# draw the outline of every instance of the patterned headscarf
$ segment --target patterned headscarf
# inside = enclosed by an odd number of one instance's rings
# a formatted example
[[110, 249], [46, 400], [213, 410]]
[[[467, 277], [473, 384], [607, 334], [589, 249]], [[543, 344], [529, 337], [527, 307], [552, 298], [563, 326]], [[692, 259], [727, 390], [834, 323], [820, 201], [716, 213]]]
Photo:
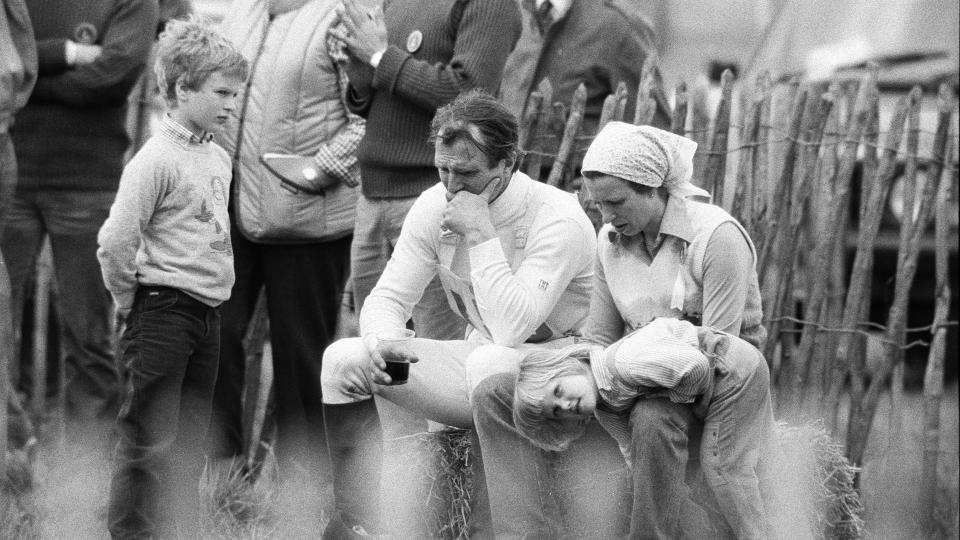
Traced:
[[639, 126], [622, 122], [613, 121], [606, 124], [588, 148], [582, 164], [582, 172], [611, 175], [628, 181], [652, 187], [664, 187], [670, 194], [680, 198], [699, 196], [709, 199], [711, 194], [690, 183], [693, 171], [693, 157], [698, 144], [692, 140], [648, 125]]

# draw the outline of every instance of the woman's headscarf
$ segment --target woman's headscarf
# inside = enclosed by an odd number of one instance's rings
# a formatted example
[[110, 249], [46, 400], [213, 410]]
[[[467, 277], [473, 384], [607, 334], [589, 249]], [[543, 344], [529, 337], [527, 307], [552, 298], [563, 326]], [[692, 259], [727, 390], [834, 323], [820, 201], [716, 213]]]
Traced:
[[622, 122], [613, 121], [606, 124], [588, 148], [582, 164], [582, 172], [611, 175], [628, 181], [652, 187], [664, 187], [670, 194], [680, 198], [699, 196], [709, 199], [710, 193], [690, 183], [693, 171], [693, 157], [698, 144], [692, 140], [648, 125], [639, 126]]

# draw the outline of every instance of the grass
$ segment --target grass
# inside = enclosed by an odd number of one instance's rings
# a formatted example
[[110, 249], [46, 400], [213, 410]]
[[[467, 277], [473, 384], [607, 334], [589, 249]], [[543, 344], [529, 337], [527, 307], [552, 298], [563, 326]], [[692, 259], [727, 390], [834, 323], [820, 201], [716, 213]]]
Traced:
[[[812, 538], [854, 538], [862, 532], [870, 539], [892, 540], [918, 538], [921, 396], [908, 393], [902, 441], [887, 440], [888, 411], [880, 409], [863, 471], [863, 499], [851, 500], [845, 490], [852, 470], [837, 461], [841, 448], [816, 425], [780, 428], [777, 470], [782, 473], [779, 494], [782, 510], [775, 518], [785, 538], [799, 538], [805, 526]], [[0, 538], [33, 540], [51, 538], [106, 539], [106, 509], [110, 464], [105, 452], [77, 446], [56, 447], [44, 443], [30, 466], [24, 454], [12, 459], [0, 496]], [[396, 527], [396, 538], [465, 538], [469, 515], [470, 478], [465, 467], [472, 457], [469, 440], [461, 431], [442, 434], [421, 434], [394, 441], [385, 477], [385, 515]], [[316, 538], [329, 518], [330, 488], [303, 480], [309, 475], [294, 475], [295, 481], [281, 482], [270, 459], [261, 477], [253, 483], [240, 468], [224, 462], [208, 469], [201, 483], [205, 516], [200, 530], [202, 538], [252, 540]], [[958, 445], [958, 412], [957, 385], [951, 385], [944, 398], [941, 467], [944, 537], [957, 539]], [[850, 520], [862, 500], [862, 521]]]

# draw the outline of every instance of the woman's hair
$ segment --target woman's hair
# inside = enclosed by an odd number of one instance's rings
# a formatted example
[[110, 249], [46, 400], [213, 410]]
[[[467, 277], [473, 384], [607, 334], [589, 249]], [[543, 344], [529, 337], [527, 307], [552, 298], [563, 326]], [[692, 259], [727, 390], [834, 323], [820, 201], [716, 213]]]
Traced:
[[596, 345], [578, 344], [558, 350], [540, 349], [529, 353], [521, 360], [515, 387], [513, 413], [514, 423], [520, 434], [532, 442], [536, 446], [545, 450], [558, 451], [563, 450], [582, 435], [585, 429], [586, 421], [550, 419], [545, 416], [543, 406], [546, 385], [554, 379], [571, 375], [582, 375], [586, 368], [580, 359], [589, 357], [589, 353]]
[[179, 80], [188, 89], [197, 90], [212, 73], [219, 72], [245, 80], [248, 74], [248, 62], [227, 38], [218, 33], [199, 20], [170, 20], [159, 36], [157, 54], [154, 69], [161, 95], [170, 106], [176, 104], [176, 87]]

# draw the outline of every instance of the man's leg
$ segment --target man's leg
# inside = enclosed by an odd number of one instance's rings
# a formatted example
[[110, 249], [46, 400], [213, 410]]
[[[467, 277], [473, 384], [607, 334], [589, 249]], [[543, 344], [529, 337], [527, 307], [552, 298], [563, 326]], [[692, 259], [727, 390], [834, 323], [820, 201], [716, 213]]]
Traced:
[[66, 398], [68, 409], [75, 419], [86, 422], [99, 421], [113, 421], [119, 403], [120, 381], [113, 350], [113, 306], [108, 292], [104, 287], [99, 264], [96, 256], [98, 231], [108, 215], [114, 196], [114, 192], [51, 192], [41, 195], [43, 212], [50, 234], [55, 271], [58, 287], [59, 309], [65, 356]]
[[350, 236], [328, 242], [293, 245], [261, 246], [271, 326], [277, 429], [276, 453], [283, 474], [297, 474], [290, 466], [302, 467], [309, 476], [319, 480], [326, 471], [327, 466], [320, 378], [323, 354], [335, 334], [340, 300], [349, 270]]
[[243, 346], [243, 340], [257, 302], [263, 279], [260, 253], [257, 246], [245, 238], [231, 219], [231, 239], [234, 257], [235, 281], [229, 299], [220, 306], [221, 318], [221, 337], [217, 379], [214, 392], [211, 422], [207, 438], [207, 448], [212, 458], [231, 458], [242, 456], [248, 449], [244, 448], [243, 417], [243, 393], [246, 371], [246, 352]]
[[711, 530], [704, 510], [690, 499], [690, 489], [685, 481], [691, 432], [698, 421], [689, 405], [677, 404], [665, 398], [639, 399], [634, 405], [630, 417], [631, 441], [631, 464], [633, 479], [633, 506], [630, 530], [630, 538], [657, 538], [668, 539], [709, 537]]
[[[449, 425], [470, 428], [472, 421], [464, 383], [463, 367], [466, 358], [477, 345], [463, 341], [449, 342], [415, 339], [410, 344], [411, 352], [420, 359], [411, 366], [408, 384], [397, 386], [380, 386], [369, 383], [369, 356], [360, 338], [348, 338], [332, 344], [324, 354], [321, 378], [324, 403], [324, 415], [333, 468], [336, 504], [341, 517], [346, 520], [355, 515], [353, 523], [331, 525], [325, 533], [325, 538], [338, 538], [357, 523], [367, 530], [379, 530], [379, 486], [381, 459], [380, 444], [382, 440], [376, 408], [371, 397], [373, 392], [421, 416]], [[362, 389], [347, 381], [353, 378], [363, 380]]]
[[[17, 193], [12, 201], [0, 201], [7, 204], [6, 217], [0, 226], [3, 230], [0, 236], [0, 248], [3, 252], [9, 275], [11, 296], [10, 308], [15, 336], [21, 332], [25, 299], [30, 296], [26, 288], [33, 282], [30, 278], [35, 271], [37, 258], [42, 245], [43, 236], [46, 232], [40, 211], [36, 204], [36, 193]], [[29, 374], [20, 372], [28, 367], [22, 365], [20, 356], [13, 356], [14, 362], [10, 365], [11, 380], [15, 389], [25, 380], [30, 380]], [[21, 335], [21, 341], [30, 337]]]

